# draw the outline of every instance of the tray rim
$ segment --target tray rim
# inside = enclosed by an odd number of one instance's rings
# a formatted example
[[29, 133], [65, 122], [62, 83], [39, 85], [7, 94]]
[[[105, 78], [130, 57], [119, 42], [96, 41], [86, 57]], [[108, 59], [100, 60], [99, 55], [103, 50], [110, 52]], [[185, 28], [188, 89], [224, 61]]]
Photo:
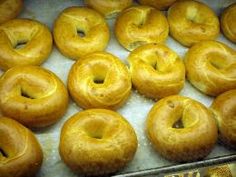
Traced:
[[174, 173], [182, 171], [197, 169], [201, 168], [208, 167], [216, 165], [220, 165], [230, 163], [236, 163], [236, 152], [235, 154], [225, 155], [211, 158], [194, 162], [184, 163], [183, 164], [169, 165], [161, 167], [153, 168], [137, 171], [129, 172], [125, 173], [121, 173], [117, 175], [113, 175], [113, 177], [129, 177], [138, 176], [157, 175], [166, 174], [170, 173]]

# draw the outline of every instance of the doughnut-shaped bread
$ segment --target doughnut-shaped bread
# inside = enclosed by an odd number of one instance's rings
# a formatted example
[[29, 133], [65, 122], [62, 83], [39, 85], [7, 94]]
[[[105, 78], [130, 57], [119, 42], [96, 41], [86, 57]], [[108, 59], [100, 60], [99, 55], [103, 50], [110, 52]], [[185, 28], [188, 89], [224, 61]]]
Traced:
[[230, 169], [228, 165], [220, 165], [222, 166], [213, 167], [208, 169], [204, 176], [209, 177], [233, 177]]
[[195, 1], [191, 0], [184, 0], [182, 1], [178, 1], [171, 6], [168, 11], [168, 20], [170, 27], [170, 33], [172, 36], [174, 38], [183, 45], [189, 47], [201, 41], [210, 40], [214, 40], [218, 36], [220, 31], [220, 27], [218, 18], [214, 12], [213, 10], [212, 10], [206, 5], [200, 2]]
[[135, 132], [131, 126], [122, 116], [115, 112], [109, 110], [101, 109], [91, 109], [84, 111], [80, 112], [71, 117], [64, 125], [62, 129], [61, 134], [59, 148], [60, 155], [63, 160], [73, 171], [77, 172], [81, 172], [87, 175], [100, 176], [107, 174], [113, 173], [122, 168], [129, 162], [133, 159], [137, 148], [137, 138]]
[[18, 15], [21, 11], [23, 6], [23, 0], [0, 0], [0, 24], [12, 19], [18, 16]]
[[236, 43], [236, 3], [233, 3], [233, 4], [226, 8], [223, 12], [221, 16], [221, 27], [222, 31], [227, 38], [233, 42]]
[[165, 41], [167, 39], [169, 31], [169, 27], [168, 22], [165, 16], [159, 11], [152, 7], [146, 6], [135, 6], [124, 10], [118, 17], [115, 24], [115, 34], [117, 39], [122, 46], [128, 50], [131, 51], [140, 46], [145, 44], [152, 43], [161, 43]]
[[138, 0], [139, 3], [143, 5], [149, 5], [154, 7], [159, 10], [164, 10], [166, 9], [173, 4], [176, 0]]
[[128, 60], [130, 64], [130, 67], [132, 82], [135, 88], [142, 94], [148, 97], [155, 99], [162, 98], [167, 96], [176, 94], [183, 88], [185, 80], [185, 68], [183, 62], [176, 53], [163, 44], [159, 44], [153, 43], [155, 44], [148, 44], [141, 46], [137, 48], [129, 55]]
[[19, 67], [15, 67], [8, 70], [0, 79], [0, 108], [3, 115], [10, 117], [14, 119], [28, 127], [33, 128], [45, 127], [54, 123], [63, 116], [66, 110], [68, 103], [68, 94], [66, 89], [64, 85], [60, 79], [54, 74], [48, 70], [35, 66], [23, 66]]
[[198, 102], [189, 98], [181, 96], [176, 95], [174, 96], [166, 97], [157, 102], [152, 108], [148, 115], [146, 125], [146, 130], [148, 137], [152, 143], [155, 149], [164, 157], [172, 161], [181, 162], [191, 161], [195, 161], [201, 159], [205, 157], [210, 153], [214, 146], [216, 142], [217, 138], [217, 128], [216, 123], [211, 113], [205, 106]]
[[132, 0], [114, 0], [110, 1], [104, 0], [85, 0], [85, 3], [90, 7], [96, 10], [105, 16], [105, 18], [112, 18], [116, 17], [118, 13], [119, 13], [124, 9], [132, 5]]
[[32, 132], [19, 123], [12, 119], [1, 117], [0, 120], [0, 177], [32, 177], [37, 173], [41, 166], [43, 159], [43, 154], [40, 145], [35, 137]]
[[[0, 69], [6, 70], [12, 67], [22, 65], [39, 65], [45, 61], [51, 53], [52, 47], [52, 38], [49, 28], [37, 21], [26, 19], [15, 19], [7, 22], [1, 25], [0, 26]], [[22, 44], [26, 45], [22, 48], [17, 48]]]
[[211, 106], [211, 110], [212, 110], [217, 121], [219, 129], [219, 137], [222, 142], [232, 148], [236, 149], [236, 90], [232, 90], [225, 92], [217, 97], [213, 102]]
[[216, 96], [226, 91], [236, 88], [236, 51], [222, 43], [215, 41], [204, 41], [197, 44], [190, 48], [185, 57], [186, 71], [188, 80], [198, 89], [207, 95]]
[[68, 80], [68, 87], [70, 94], [75, 102], [80, 106], [85, 109], [92, 108], [98, 108], [115, 109], [121, 106], [126, 101], [130, 94], [132, 85], [131, 82], [131, 78], [127, 68], [119, 59], [111, 54], [103, 52], [97, 52], [86, 56], [77, 61], [72, 67], [69, 73]]
[[56, 20], [54, 24], [54, 30], [53, 28], [55, 42], [58, 48], [62, 54], [72, 59], [76, 60], [81, 57], [90, 53], [99, 51], [103, 51], [106, 47], [108, 43], [110, 35], [108, 26], [103, 16], [94, 10], [84, 7], [70, 7], [63, 10]]

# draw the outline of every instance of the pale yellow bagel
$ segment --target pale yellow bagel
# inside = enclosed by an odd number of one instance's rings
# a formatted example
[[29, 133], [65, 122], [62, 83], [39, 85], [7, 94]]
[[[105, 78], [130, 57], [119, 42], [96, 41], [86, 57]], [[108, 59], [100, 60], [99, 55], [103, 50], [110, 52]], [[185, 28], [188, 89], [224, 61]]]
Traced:
[[164, 157], [172, 161], [182, 162], [199, 160], [204, 158], [210, 153], [214, 146], [216, 142], [217, 138], [217, 128], [216, 123], [211, 113], [205, 106], [198, 102], [186, 97], [176, 95], [164, 98], [157, 102], [152, 108], [148, 115], [146, 123], [146, 130], [148, 137], [152, 143], [155, 149]]
[[103, 109], [91, 109], [84, 111], [80, 112], [71, 117], [64, 125], [62, 129], [60, 139], [59, 150], [62, 160], [75, 172], [81, 172], [87, 175], [101, 176], [115, 172], [119, 170], [132, 160], [135, 154], [137, 147], [137, 138], [135, 132], [131, 126], [122, 116], [115, 112]]
[[168, 11], [168, 20], [170, 27], [170, 33], [172, 36], [174, 38], [183, 45], [189, 47], [198, 42], [208, 40], [212, 40], [216, 39], [219, 34], [220, 30], [220, 27], [218, 18], [214, 12], [213, 10], [212, 10], [206, 5], [200, 2], [195, 1], [191, 0], [185, 0], [181, 1], [178, 1], [171, 6]]
[[121, 106], [127, 99], [131, 92], [131, 78], [127, 68], [118, 58], [108, 53], [102, 52], [98, 52], [86, 56], [77, 61], [72, 67], [69, 74], [68, 79], [68, 87], [70, 94], [75, 102], [80, 106], [85, 109], [92, 108], [98, 108], [115, 109]]
[[122, 46], [128, 50], [131, 51], [140, 46], [145, 44], [152, 43], [161, 43], [165, 41], [167, 39], [169, 31], [169, 27], [168, 22], [165, 16], [159, 11], [152, 7], [146, 6], [135, 6], [124, 10], [118, 17], [115, 24], [115, 34], [117, 39]]
[[185, 57], [185, 61], [187, 76], [188, 80], [198, 89], [207, 95], [216, 96], [226, 91], [236, 88], [236, 51], [222, 43], [215, 41], [204, 41], [197, 44], [190, 48]]
[[0, 24], [12, 19], [18, 16], [22, 9], [23, 5], [23, 0], [0, 0]]
[[35, 128], [44, 127], [50, 125], [54, 123], [60, 118], [64, 115], [68, 104], [68, 94], [66, 89], [64, 85], [60, 79], [54, 74], [48, 70], [35, 66], [22, 66], [12, 68], [5, 72], [0, 79], [0, 108], [3, 115], [8, 116], [31, 128]]
[[226, 8], [223, 12], [221, 18], [221, 27], [222, 31], [227, 38], [233, 42], [236, 43], [236, 3], [233, 3], [233, 4]]
[[149, 44], [138, 47], [134, 51], [129, 54], [128, 60], [130, 64], [130, 68], [133, 86], [142, 94], [146, 96], [151, 98], [156, 99], [162, 98], [171, 95], [176, 94], [183, 88], [185, 80], [185, 68], [183, 63], [176, 53], [163, 44]]
[[[10, 68], [15, 66], [26, 65], [39, 65], [43, 63], [47, 59], [51, 52], [52, 48], [52, 38], [49, 28], [37, 21], [26, 19], [15, 19], [7, 22], [1, 25], [0, 26], [0, 69], [6, 70]], [[15, 48], [20, 44], [27, 44], [22, 48]]]
[[225, 92], [217, 97], [214, 101], [211, 106], [211, 110], [212, 110], [216, 119], [218, 123], [219, 131], [219, 136], [221, 141], [227, 145], [235, 149], [236, 149], [236, 102], [236, 90], [231, 90], [226, 92]]
[[85, 4], [101, 13], [102, 14], [107, 18], [112, 18], [116, 17], [118, 13], [119, 13], [124, 9], [128, 7], [132, 4], [132, 0], [85, 0]]
[[32, 132], [19, 123], [10, 118], [0, 117], [0, 177], [32, 177], [36, 175], [40, 168], [43, 160], [43, 154], [40, 145], [35, 137]]
[[168, 8], [170, 6], [176, 1], [178, 0], [138, 0], [139, 3], [143, 5], [149, 5], [154, 7], [159, 10], [164, 10]]
[[83, 56], [93, 52], [102, 51], [105, 49], [108, 43], [110, 35], [109, 33], [109, 29], [104, 17], [94, 10], [84, 7], [70, 7], [61, 12], [61, 13], [56, 20], [54, 24], [54, 28], [53, 30], [55, 43], [62, 54], [72, 59], [76, 60]]

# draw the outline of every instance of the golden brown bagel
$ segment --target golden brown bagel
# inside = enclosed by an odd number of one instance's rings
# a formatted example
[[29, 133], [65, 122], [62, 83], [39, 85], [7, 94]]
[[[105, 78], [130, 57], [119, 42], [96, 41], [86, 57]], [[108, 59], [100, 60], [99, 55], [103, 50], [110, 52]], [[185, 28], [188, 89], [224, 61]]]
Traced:
[[[7, 22], [1, 25], [0, 26], [0, 68], [6, 70], [12, 67], [22, 65], [39, 65], [47, 59], [51, 52], [52, 46], [52, 38], [49, 28], [37, 21], [26, 19], [15, 19]], [[18, 48], [16, 47], [21, 44], [27, 44], [22, 48]]]
[[180, 162], [193, 161], [201, 159], [205, 157], [210, 153], [214, 146], [216, 142], [217, 138], [217, 128], [216, 123], [211, 113], [205, 106], [198, 102], [189, 98], [175, 95], [175, 96], [166, 97], [157, 102], [152, 108], [148, 115], [146, 124], [146, 128], [147, 134], [150, 140], [157, 151], [164, 157], [170, 160]]
[[138, 0], [139, 3], [143, 5], [149, 5], [154, 7], [159, 10], [164, 10], [166, 9], [173, 4], [176, 0]]
[[222, 31], [227, 38], [233, 42], [236, 43], [236, 3], [233, 3], [233, 4], [226, 8], [223, 12], [221, 18], [221, 27]]
[[198, 89], [207, 95], [216, 96], [228, 90], [236, 88], [236, 51], [222, 43], [215, 41], [203, 41], [190, 48], [185, 57], [185, 61], [187, 76], [188, 80]]
[[220, 30], [218, 17], [216, 15], [208, 6], [200, 2], [195, 1], [191, 0], [185, 0], [181, 1], [178, 1], [171, 6], [168, 11], [168, 19], [170, 27], [170, 33], [172, 36], [174, 38], [183, 45], [189, 47], [198, 42], [208, 40], [214, 40], [219, 34]]
[[85, 0], [85, 3], [90, 7], [96, 10], [102, 14], [107, 18], [112, 18], [116, 17], [118, 13], [119, 13], [124, 9], [128, 7], [132, 4], [132, 0], [109, 0], [111, 1], [103, 0]]
[[207, 172], [204, 177], [233, 177], [230, 169], [228, 165], [220, 165], [222, 166], [213, 167], [208, 169]]
[[12, 19], [18, 16], [18, 15], [21, 11], [23, 6], [23, 0], [0, 0], [0, 24]]
[[15, 67], [8, 70], [0, 79], [0, 108], [3, 115], [8, 116], [31, 128], [35, 128], [44, 127], [50, 125], [54, 123], [63, 116], [66, 110], [68, 103], [68, 94], [66, 89], [64, 85], [60, 79], [54, 74], [48, 70], [35, 66], [23, 66], [19, 67]]
[[131, 51], [140, 46], [145, 44], [152, 43], [156, 43], [163, 42], [167, 39], [169, 31], [169, 27], [168, 22], [165, 16], [159, 11], [154, 8], [147, 6], [135, 6], [124, 10], [118, 17], [115, 24], [115, 34], [117, 39], [122, 46], [128, 50]]
[[98, 52], [86, 56], [77, 61], [72, 67], [69, 74], [68, 79], [68, 87], [70, 94], [75, 102], [80, 106], [85, 109], [92, 108], [98, 108], [115, 109], [119, 107], [126, 101], [129, 96], [131, 92], [131, 78], [127, 68], [119, 59], [111, 54], [103, 52]]
[[147, 44], [137, 48], [129, 55], [128, 60], [130, 64], [130, 67], [132, 82], [135, 88], [142, 94], [148, 97], [155, 99], [162, 98], [171, 95], [176, 94], [183, 88], [185, 80], [185, 68], [183, 63], [176, 53], [163, 44]]
[[115, 112], [109, 110], [101, 109], [91, 109], [84, 111], [80, 112], [71, 117], [64, 125], [61, 132], [59, 151], [62, 159], [73, 171], [85, 173], [87, 175], [93, 175], [100, 176], [111, 173], [115, 172], [120, 169], [124, 167], [128, 162], [132, 160], [135, 154], [137, 147], [137, 138], [135, 132], [131, 126], [122, 116]]
[[35, 175], [40, 168], [43, 160], [43, 154], [40, 145], [35, 137], [32, 132], [19, 123], [12, 119], [1, 117], [0, 120], [0, 177], [31, 177]]
[[232, 90], [225, 92], [217, 97], [214, 101], [211, 106], [211, 110], [212, 110], [216, 119], [218, 123], [219, 131], [219, 136], [221, 141], [227, 145], [235, 149], [236, 149], [236, 90]]
[[62, 54], [72, 59], [76, 60], [81, 57], [90, 53], [99, 51], [103, 51], [106, 47], [108, 43], [110, 35], [108, 26], [104, 18], [99, 13], [94, 10], [84, 7], [69, 7], [62, 12], [56, 20], [54, 24], [54, 39], [57, 46]]

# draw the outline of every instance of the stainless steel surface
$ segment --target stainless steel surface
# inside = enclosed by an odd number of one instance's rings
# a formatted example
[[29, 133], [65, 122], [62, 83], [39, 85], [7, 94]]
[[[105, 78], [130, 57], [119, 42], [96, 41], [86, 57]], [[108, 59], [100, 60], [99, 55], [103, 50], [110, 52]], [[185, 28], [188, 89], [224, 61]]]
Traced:
[[[154, 151], [150, 143], [145, 136], [145, 120], [147, 114], [154, 103], [155, 102], [142, 96], [133, 89], [132, 94], [124, 106], [117, 111], [125, 117], [131, 124], [134, 128], [138, 137], [139, 144], [137, 152], [133, 160], [126, 168], [116, 174], [121, 174], [130, 173], [127, 176], [154, 174], [160, 171], [164, 172], [169, 169], [173, 171], [176, 167], [180, 169], [184, 168], [191, 167], [192, 163], [186, 165], [184, 164], [176, 164], [168, 161], [161, 157], [158, 153]], [[58, 146], [61, 127], [66, 120], [75, 113], [82, 110], [74, 102], [70, 101], [70, 105], [64, 117], [59, 122], [52, 126], [42, 130], [35, 132], [43, 148], [44, 154], [44, 162], [41, 170], [37, 177], [73, 177], [77, 176], [70, 171], [61, 160], [58, 151]], [[46, 24], [52, 29], [53, 23], [60, 12], [67, 7], [77, 5], [83, 5], [82, 1], [78, 0], [25, 0], [25, 8], [20, 16], [26, 18], [34, 19]], [[64, 82], [66, 84], [68, 72], [74, 61], [67, 58], [60, 54], [60, 52], [54, 47], [53, 51], [48, 59], [42, 66], [49, 69], [58, 75]], [[225, 163], [221, 161], [229, 161], [236, 160], [235, 151], [231, 151], [220, 145], [216, 145], [215, 147], [208, 157], [203, 161], [193, 163], [197, 167], [208, 165], [215, 162]], [[111, 38], [108, 46], [106, 50], [107, 51], [117, 56], [127, 65], [126, 57], [128, 56], [129, 52], [119, 45], [113, 33], [114, 20], [108, 20], [109, 26], [110, 26]], [[201, 93], [194, 88], [186, 81], [185, 87], [180, 94], [183, 95], [188, 96], [201, 102], [208, 107], [213, 99]], [[169, 36], [166, 44], [183, 58], [184, 54], [188, 49], [182, 46], [170, 37]], [[205, 1], [213, 8], [218, 15], [223, 7], [224, 7], [233, 2], [231, 1], [208, 0], [210, 1]], [[230, 42], [221, 35], [217, 40], [221, 41], [236, 49], [236, 45]], [[212, 160], [206, 160], [214, 158]]]

